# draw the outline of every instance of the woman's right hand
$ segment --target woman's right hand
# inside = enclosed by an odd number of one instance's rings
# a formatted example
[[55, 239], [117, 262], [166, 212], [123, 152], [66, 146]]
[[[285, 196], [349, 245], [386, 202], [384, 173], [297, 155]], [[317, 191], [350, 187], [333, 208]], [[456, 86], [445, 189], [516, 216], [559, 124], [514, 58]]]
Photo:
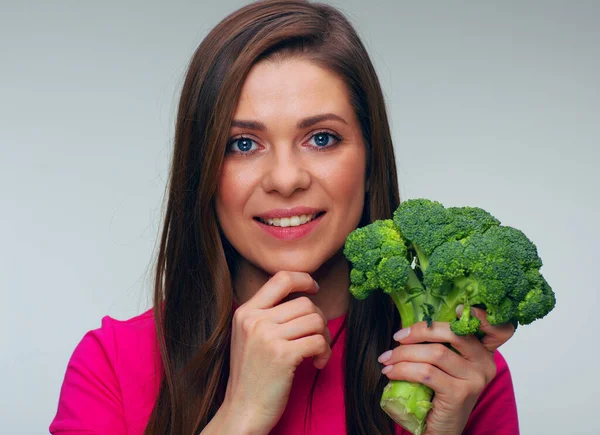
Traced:
[[316, 368], [321, 369], [326, 365], [331, 355], [330, 345], [331, 341], [326, 319], [320, 309], [307, 297], [301, 297], [279, 304], [288, 294], [300, 292], [315, 294], [318, 290], [318, 285], [309, 274], [298, 272], [278, 272], [249, 300], [236, 310], [233, 317], [230, 367], [230, 371], [224, 403], [228, 415], [245, 426], [243, 432], [267, 434], [277, 423], [283, 413], [287, 403], [295, 371], [304, 358], [312, 357]]

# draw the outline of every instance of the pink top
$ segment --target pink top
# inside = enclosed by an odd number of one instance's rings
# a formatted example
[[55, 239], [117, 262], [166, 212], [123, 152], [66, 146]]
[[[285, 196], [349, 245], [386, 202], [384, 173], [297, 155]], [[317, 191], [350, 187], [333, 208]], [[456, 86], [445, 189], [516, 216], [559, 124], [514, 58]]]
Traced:
[[[127, 321], [117, 321], [107, 316], [103, 318], [101, 328], [88, 332], [76, 348], [68, 364], [60, 395], [57, 414], [48, 429], [54, 434], [69, 435], [85, 433], [114, 434], [143, 434], [158, 393], [161, 366], [152, 311], [150, 310]], [[519, 433], [516, 405], [510, 372], [504, 358], [496, 351], [497, 376], [482, 392], [463, 434], [484, 434], [511, 435]], [[345, 434], [344, 392], [342, 363], [345, 334], [344, 329], [332, 351], [331, 359], [320, 375], [313, 396], [312, 417], [306, 433], [327, 434]], [[271, 434], [304, 435], [304, 417], [308, 398], [316, 371], [309, 358], [297, 368], [287, 408]], [[343, 323], [345, 315], [327, 322], [333, 337], [338, 332]], [[397, 426], [396, 435], [410, 435]]]

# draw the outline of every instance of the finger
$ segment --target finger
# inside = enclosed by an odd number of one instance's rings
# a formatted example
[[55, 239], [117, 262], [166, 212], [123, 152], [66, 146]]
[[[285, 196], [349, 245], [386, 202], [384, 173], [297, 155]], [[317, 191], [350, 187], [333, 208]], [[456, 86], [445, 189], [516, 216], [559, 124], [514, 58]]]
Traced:
[[269, 316], [274, 323], [282, 324], [303, 316], [314, 313], [319, 313], [326, 321], [326, 319], [322, 311], [306, 296], [300, 297], [290, 301], [284, 302], [276, 306], [269, 310]]
[[316, 334], [320, 334], [324, 336], [329, 345], [331, 342], [331, 336], [325, 320], [319, 313], [312, 313], [301, 317], [294, 319], [289, 322], [282, 324], [279, 328], [282, 332], [281, 338], [288, 340], [293, 340]]
[[475, 336], [459, 336], [451, 331], [449, 323], [445, 322], [433, 322], [430, 328], [425, 321], [413, 324], [411, 327], [398, 331], [393, 338], [403, 344], [409, 344], [429, 342], [438, 343], [448, 343], [455, 349], [465, 358], [471, 361], [476, 360], [482, 356], [482, 353], [488, 353]]
[[315, 294], [318, 290], [318, 285], [309, 274], [302, 272], [294, 272], [282, 271], [277, 273], [262, 287], [259, 290], [245, 305], [250, 308], [264, 309], [271, 308], [280, 302], [280, 301], [291, 293], [298, 292], [305, 292], [311, 294]]
[[380, 356], [379, 362], [386, 366], [390, 365], [394, 365], [400, 362], [421, 362], [430, 364], [438, 368], [452, 377], [460, 379], [468, 379], [469, 375], [470, 365], [464, 358], [441, 343], [430, 343], [428, 344], [419, 344], [401, 345], [390, 351], [386, 352]]
[[431, 364], [416, 362], [402, 362], [385, 367], [382, 371], [390, 380], [402, 380], [424, 384], [434, 390], [436, 394], [443, 394], [452, 390], [453, 381], [450, 376]]
[[295, 340], [289, 342], [300, 354], [304, 358], [308, 358], [312, 357], [314, 366], [318, 369], [323, 369], [331, 357], [331, 349], [323, 335], [317, 334]]
[[[307, 297], [302, 297], [284, 303], [269, 310], [271, 318], [275, 323], [283, 324], [291, 321], [311, 314], [315, 314], [321, 317], [321, 318], [326, 327], [327, 319], [321, 309], [317, 306]], [[331, 343], [331, 338], [329, 329], [325, 327], [324, 335], [328, 343]]]
[[515, 328], [513, 324], [506, 324], [491, 326], [487, 320], [487, 312], [483, 309], [472, 307], [471, 310], [472, 314], [478, 318], [481, 322], [480, 329], [485, 335], [481, 340], [481, 342], [488, 351], [493, 352], [510, 339], [515, 334]]

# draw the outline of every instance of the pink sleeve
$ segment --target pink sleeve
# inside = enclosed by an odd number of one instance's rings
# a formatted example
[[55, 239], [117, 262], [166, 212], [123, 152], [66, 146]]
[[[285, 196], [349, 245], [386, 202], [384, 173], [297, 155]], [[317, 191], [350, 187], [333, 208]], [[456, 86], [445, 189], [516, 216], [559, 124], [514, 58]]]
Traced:
[[51, 434], [104, 434], [109, 433], [117, 435], [126, 433], [120, 387], [114, 367], [116, 363], [116, 345], [112, 319], [105, 317], [102, 321], [102, 327], [87, 333], [75, 349], [69, 362], [66, 371], [60, 394], [57, 413], [49, 428]]
[[462, 435], [479, 435], [492, 433], [496, 435], [519, 435], [518, 417], [515, 396], [510, 372], [507, 363], [500, 353], [497, 350], [494, 355], [497, 369], [497, 373], [495, 377], [486, 387], [481, 394], [464, 430]]

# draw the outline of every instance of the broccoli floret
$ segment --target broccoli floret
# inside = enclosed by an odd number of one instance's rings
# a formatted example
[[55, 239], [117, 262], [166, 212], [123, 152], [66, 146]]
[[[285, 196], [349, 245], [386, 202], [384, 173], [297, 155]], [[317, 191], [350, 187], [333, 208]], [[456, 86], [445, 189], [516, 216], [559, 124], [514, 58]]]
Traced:
[[526, 325], [542, 317], [553, 309], [556, 303], [555, 295], [551, 288], [542, 276], [541, 281], [539, 285], [528, 292], [524, 299], [518, 304], [516, 312], [518, 322], [521, 324]]
[[367, 226], [353, 231], [347, 238], [344, 251], [345, 256], [352, 262], [353, 266], [350, 276], [351, 282], [350, 291], [356, 299], [365, 299], [373, 290], [382, 289], [390, 294], [392, 287], [402, 288], [408, 280], [408, 270], [410, 265], [407, 260], [407, 249], [404, 241], [391, 220], [379, 220]]
[[[493, 325], [508, 323], [525, 325], [545, 316], [554, 308], [556, 301], [553, 291], [539, 271], [542, 265], [535, 246], [520, 230], [507, 226], [502, 226], [496, 218], [483, 209], [475, 207], [460, 207], [446, 208], [438, 202], [422, 199], [404, 201], [394, 213], [393, 220], [381, 220], [354, 231], [347, 238], [344, 253], [352, 265], [350, 292], [358, 299], [364, 299], [373, 291], [381, 290], [390, 295], [399, 311], [403, 329], [419, 321], [437, 321], [450, 322], [451, 330], [458, 335], [481, 335], [479, 320], [471, 314], [471, 306], [483, 307], [487, 312], [487, 321]], [[385, 392], [385, 399], [381, 403], [385, 411], [401, 425], [414, 433], [423, 433], [426, 415], [430, 407], [430, 399], [424, 400], [427, 392], [422, 385], [399, 381], [391, 381]], [[463, 314], [457, 320], [456, 307], [463, 304]], [[394, 391], [403, 393], [396, 398]]]
[[458, 321], [454, 321], [453, 325], [453, 329], [456, 334], [461, 335], [473, 335], [478, 333], [480, 325], [480, 320], [476, 317], [471, 314], [470, 307], [465, 312], [463, 307], [463, 313]]

